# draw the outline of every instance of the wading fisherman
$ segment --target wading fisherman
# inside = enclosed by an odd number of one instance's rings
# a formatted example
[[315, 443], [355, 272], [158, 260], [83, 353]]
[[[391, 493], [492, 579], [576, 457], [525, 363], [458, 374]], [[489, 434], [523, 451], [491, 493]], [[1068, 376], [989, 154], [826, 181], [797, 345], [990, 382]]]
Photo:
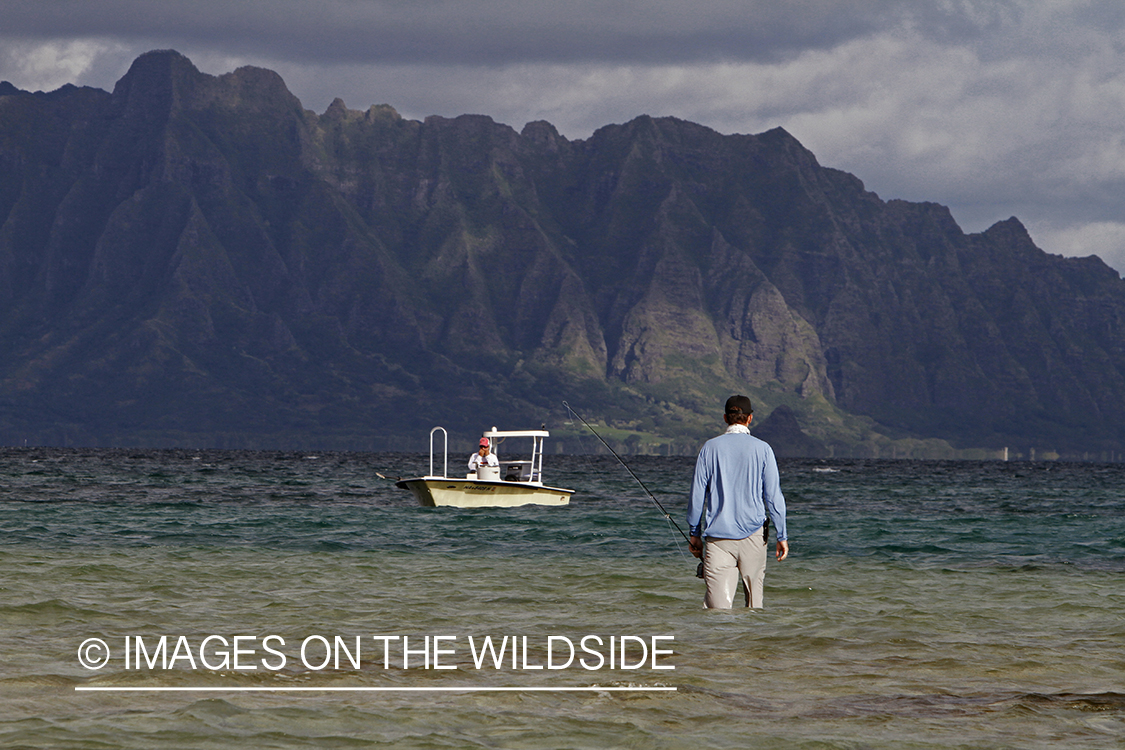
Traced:
[[788, 556], [785, 500], [780, 488], [776, 459], [770, 445], [750, 434], [748, 426], [752, 418], [752, 404], [748, 397], [737, 395], [729, 398], [725, 406], [724, 420], [728, 426], [725, 433], [707, 441], [698, 455], [688, 509], [689, 545], [694, 556], [703, 559], [703, 575], [706, 583], [705, 608], [731, 608], [740, 577], [744, 584], [746, 607], [762, 607], [768, 536], [767, 510], [777, 536], [776, 558], [779, 562]]

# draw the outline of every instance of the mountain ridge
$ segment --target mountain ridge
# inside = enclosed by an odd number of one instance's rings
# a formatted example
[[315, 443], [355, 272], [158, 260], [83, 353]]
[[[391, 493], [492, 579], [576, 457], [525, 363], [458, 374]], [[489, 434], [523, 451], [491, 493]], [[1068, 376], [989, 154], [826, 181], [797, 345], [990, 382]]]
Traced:
[[490, 425], [552, 422], [569, 448], [575, 443], [560, 403], [581, 404], [633, 450], [691, 452], [714, 429], [716, 405], [731, 391], [748, 392], [766, 415], [780, 405], [784, 436], [798, 423], [808, 439], [793, 443], [833, 455], [989, 456], [1005, 448], [1082, 457], [1120, 452], [1125, 421], [1125, 281], [1096, 258], [1066, 259], [1041, 252], [1015, 217], [977, 234], [964, 234], [943, 205], [880, 199], [852, 175], [827, 167], [781, 127], [756, 135], [723, 135], [695, 123], [645, 116], [568, 141], [549, 122], [529, 122], [519, 131], [479, 114], [406, 120], [387, 104], [351, 111], [337, 98], [321, 116], [303, 109], [275, 72], [253, 67], [209, 77], [175, 51], [140, 56], [111, 93], [71, 87], [47, 94], [0, 90], [0, 442], [255, 447], [318, 446], [387, 449], [439, 422], [470, 435]]

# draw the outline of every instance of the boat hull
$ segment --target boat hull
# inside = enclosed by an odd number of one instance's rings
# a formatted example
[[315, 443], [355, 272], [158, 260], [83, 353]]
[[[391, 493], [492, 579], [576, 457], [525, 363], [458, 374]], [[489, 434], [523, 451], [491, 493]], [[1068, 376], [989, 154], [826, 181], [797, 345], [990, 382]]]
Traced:
[[397, 481], [396, 486], [410, 491], [423, 507], [513, 507], [531, 504], [544, 505], [567, 505], [573, 490], [551, 487], [529, 483], [433, 477], [421, 477]]

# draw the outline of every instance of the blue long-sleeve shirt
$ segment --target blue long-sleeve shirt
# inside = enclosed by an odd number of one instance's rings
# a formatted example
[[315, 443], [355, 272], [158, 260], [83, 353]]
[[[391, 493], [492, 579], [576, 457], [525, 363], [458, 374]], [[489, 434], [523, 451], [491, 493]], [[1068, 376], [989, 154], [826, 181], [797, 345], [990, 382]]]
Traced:
[[778, 540], [787, 540], [785, 499], [780, 488], [778, 468], [774, 454], [769, 445], [744, 430], [735, 430], [708, 440], [698, 454], [689, 504], [687, 522], [692, 536], [732, 539], [744, 539], [762, 528], [765, 523], [767, 508]]

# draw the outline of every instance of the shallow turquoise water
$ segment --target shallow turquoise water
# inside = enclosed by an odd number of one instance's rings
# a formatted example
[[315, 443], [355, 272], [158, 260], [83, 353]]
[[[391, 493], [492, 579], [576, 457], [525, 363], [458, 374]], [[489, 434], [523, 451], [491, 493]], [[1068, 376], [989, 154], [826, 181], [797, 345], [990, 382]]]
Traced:
[[[702, 589], [678, 534], [613, 459], [601, 457], [547, 457], [548, 482], [578, 489], [570, 507], [467, 511], [417, 508], [407, 494], [375, 476], [416, 474], [428, 459], [412, 455], [6, 450], [0, 464], [0, 746], [135, 748], [211, 747], [598, 748], [620, 747], [989, 748], [1121, 748], [1125, 725], [1125, 469], [1115, 465], [906, 462], [782, 462], [793, 556], [767, 570], [765, 611], [712, 612], [701, 609]], [[183, 658], [170, 669], [125, 669], [122, 652], [126, 635], [154, 647], [161, 634], [196, 647], [209, 635], [249, 637], [257, 670], [190, 668]], [[585, 636], [642, 639], [671, 635], [659, 669], [541, 669], [550, 635], [577, 643]], [[691, 459], [636, 457], [629, 463], [682, 525]], [[525, 688], [508, 692], [81, 692], [76, 687], [230, 687]], [[362, 643], [361, 665], [312, 669], [299, 662], [299, 645], [315, 635]], [[475, 669], [468, 638], [528, 638], [527, 662]], [[425, 637], [446, 637], [445, 669], [425, 669], [417, 650], [404, 670], [395, 640], [388, 669], [375, 636], [403, 637], [423, 652]], [[90, 637], [104, 638], [113, 656], [102, 670], [83, 669], [76, 651]], [[270, 633], [285, 638], [286, 667], [265, 669], [260, 642]], [[674, 692], [539, 692], [532, 687], [676, 687]]]

